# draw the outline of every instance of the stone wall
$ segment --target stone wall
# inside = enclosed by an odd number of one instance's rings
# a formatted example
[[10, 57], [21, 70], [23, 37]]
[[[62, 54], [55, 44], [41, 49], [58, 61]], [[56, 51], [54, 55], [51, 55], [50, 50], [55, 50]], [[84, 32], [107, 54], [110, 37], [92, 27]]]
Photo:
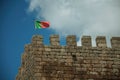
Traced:
[[25, 46], [25, 48], [24, 52], [22, 56], [22, 63], [20, 68], [16, 77], [16, 80], [120, 80], [120, 37], [112, 37], [111, 42], [111, 44], [112, 48], [107, 47], [106, 42], [106, 38], [103, 36], [98, 36], [96, 39], [96, 47], [92, 47], [91, 41], [91, 37], [89, 36], [83, 36], [81, 40], [82, 46], [77, 46], [76, 37], [77, 36], [71, 35], [67, 36], [66, 41], [66, 46], [61, 46], [59, 42], [59, 36], [57, 35], [51, 35], [50, 40], [50, 45], [44, 45], [43, 42], [43, 37], [39, 35], [35, 35], [34, 37], [33, 35], [32, 41], [31, 43]]

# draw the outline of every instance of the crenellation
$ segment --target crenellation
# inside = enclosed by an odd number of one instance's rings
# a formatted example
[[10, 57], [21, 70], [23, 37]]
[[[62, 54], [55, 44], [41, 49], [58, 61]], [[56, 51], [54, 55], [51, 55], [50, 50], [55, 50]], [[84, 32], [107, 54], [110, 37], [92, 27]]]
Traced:
[[96, 39], [96, 41], [97, 47], [92, 47], [91, 38], [90, 36], [83, 36], [81, 42], [82, 40], [82, 46], [77, 46], [76, 36], [73, 35], [67, 36], [66, 41], [67, 44], [65, 46], [61, 46], [59, 42], [59, 35], [51, 35], [50, 37], [50, 41], [51, 45], [44, 45], [42, 41], [44, 41], [43, 40], [42, 36], [36, 35], [37, 36], [33, 36], [32, 41], [33, 42], [25, 46], [24, 52], [22, 56], [22, 63], [20, 68], [16, 77], [16, 80], [108, 80], [106, 79], [113, 80], [120, 80], [120, 50], [118, 44], [120, 42], [119, 37], [113, 37], [111, 40], [112, 48], [108, 48], [106, 44], [106, 38], [103, 36], [98, 36]]
[[82, 46], [85, 47], [92, 47], [91, 38], [91, 36], [83, 36], [81, 39], [82, 42]]
[[32, 38], [32, 45], [36, 46], [40, 45], [38, 46], [43, 45], [43, 37], [40, 35], [34, 35]]
[[50, 38], [50, 42], [52, 46], [59, 46], [60, 42], [59, 41], [59, 35], [51, 35]]
[[120, 48], [120, 37], [112, 37], [111, 40], [111, 44], [112, 48]]
[[76, 37], [75, 35], [70, 35], [66, 37], [66, 40], [67, 46], [77, 46]]
[[44, 38], [40, 35], [35, 35], [32, 37], [32, 41], [42, 41], [43, 39]]
[[96, 41], [96, 43], [97, 47], [104, 48], [106, 48], [107, 47], [106, 38], [105, 36], [97, 36]]

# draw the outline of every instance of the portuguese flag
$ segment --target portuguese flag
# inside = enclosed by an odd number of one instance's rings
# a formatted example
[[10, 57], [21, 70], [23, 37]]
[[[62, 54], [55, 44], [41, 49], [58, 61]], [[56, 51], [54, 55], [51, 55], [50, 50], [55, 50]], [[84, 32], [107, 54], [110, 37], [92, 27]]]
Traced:
[[47, 28], [51, 25], [50, 24], [48, 21], [35, 21], [35, 27], [36, 29]]

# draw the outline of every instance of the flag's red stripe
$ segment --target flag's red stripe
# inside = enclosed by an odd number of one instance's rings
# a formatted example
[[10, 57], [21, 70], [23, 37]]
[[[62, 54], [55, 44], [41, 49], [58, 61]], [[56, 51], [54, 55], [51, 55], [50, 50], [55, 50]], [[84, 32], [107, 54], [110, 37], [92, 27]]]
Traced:
[[40, 24], [42, 28], [48, 28], [50, 25], [50, 23], [46, 21], [41, 21]]

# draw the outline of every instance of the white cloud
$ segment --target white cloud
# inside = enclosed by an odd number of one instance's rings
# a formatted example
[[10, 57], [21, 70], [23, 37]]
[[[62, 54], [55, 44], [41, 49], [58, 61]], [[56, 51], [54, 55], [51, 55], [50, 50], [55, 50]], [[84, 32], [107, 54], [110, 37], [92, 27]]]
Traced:
[[[94, 37], [98, 35], [113, 36], [120, 36], [120, 0], [30, 0], [29, 11], [31, 12], [36, 11], [37, 13], [36, 18], [42, 17], [47, 20], [50, 21], [51, 25], [51, 28], [60, 33], [67, 34], [74, 34], [78, 37], [82, 35], [90, 35]], [[78, 46], [80, 42], [78, 40]]]

